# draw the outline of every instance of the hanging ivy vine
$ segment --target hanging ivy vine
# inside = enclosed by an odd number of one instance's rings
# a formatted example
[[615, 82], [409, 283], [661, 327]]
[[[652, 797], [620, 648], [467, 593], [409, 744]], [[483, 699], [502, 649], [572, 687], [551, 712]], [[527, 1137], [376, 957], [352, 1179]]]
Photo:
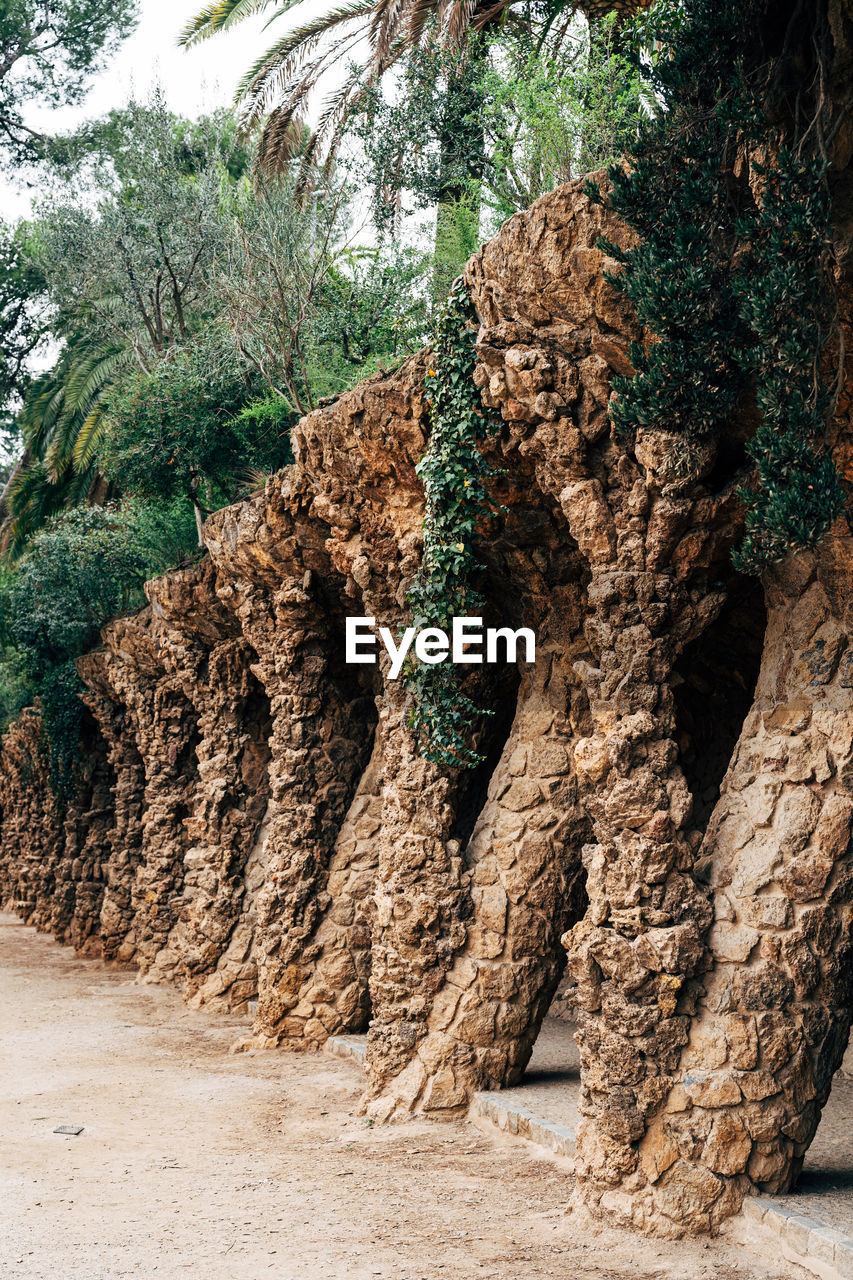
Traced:
[[[472, 546], [477, 523], [491, 506], [484, 482], [497, 472], [483, 456], [477, 445], [496, 430], [494, 422], [484, 414], [473, 378], [476, 361], [474, 346], [476, 314], [462, 282], [457, 280], [440, 314], [426, 386], [431, 422], [430, 443], [416, 470], [424, 486], [425, 510], [421, 567], [408, 595], [415, 629], [438, 628], [450, 633], [453, 617], [469, 615], [483, 604], [469, 581], [478, 562]], [[449, 660], [431, 666], [411, 659], [404, 669], [404, 679], [414, 702], [410, 723], [425, 758], [438, 764], [472, 767], [482, 758], [470, 745], [471, 728], [482, 714], [492, 714], [478, 707], [459, 687], [456, 669]]]
[[[754, 464], [753, 479], [740, 493], [747, 507], [745, 540], [735, 553], [736, 568], [756, 574], [792, 549], [814, 547], [843, 507], [844, 496], [836, 468], [823, 443], [831, 399], [820, 370], [831, 326], [828, 273], [829, 196], [819, 128], [795, 125], [786, 132], [768, 119], [763, 103], [766, 84], [759, 55], [751, 54], [767, 0], [693, 0], [686, 6], [667, 0], [638, 19], [644, 46], [660, 48], [649, 74], [661, 110], [641, 124], [628, 169], [612, 166], [607, 202], [639, 235], [639, 245], [626, 251], [604, 240], [600, 244], [624, 266], [609, 282], [631, 299], [641, 324], [656, 337], [653, 343], [632, 345], [633, 376], [613, 379], [612, 421], [625, 436], [639, 428], [682, 432], [688, 441], [719, 435], [752, 386], [762, 420], [746, 447]], [[605, 199], [593, 183], [587, 193], [599, 203]]]

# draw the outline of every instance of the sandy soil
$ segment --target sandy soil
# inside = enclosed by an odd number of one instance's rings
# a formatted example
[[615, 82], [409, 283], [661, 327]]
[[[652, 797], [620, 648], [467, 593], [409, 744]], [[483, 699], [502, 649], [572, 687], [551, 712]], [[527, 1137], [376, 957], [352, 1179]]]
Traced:
[[[0, 918], [0, 1276], [44, 1280], [109, 1280], [124, 1276], [213, 1280], [547, 1280], [793, 1280], [790, 1263], [776, 1269], [722, 1241], [661, 1244], [591, 1227], [563, 1209], [572, 1191], [572, 1174], [527, 1147], [481, 1131], [468, 1123], [414, 1122], [380, 1129], [352, 1115], [362, 1084], [357, 1065], [329, 1057], [278, 1054], [228, 1055], [228, 1048], [246, 1023], [184, 1008], [175, 991], [135, 984], [133, 976], [81, 958], [5, 915]], [[85, 1126], [77, 1138], [53, 1133], [61, 1123]]]

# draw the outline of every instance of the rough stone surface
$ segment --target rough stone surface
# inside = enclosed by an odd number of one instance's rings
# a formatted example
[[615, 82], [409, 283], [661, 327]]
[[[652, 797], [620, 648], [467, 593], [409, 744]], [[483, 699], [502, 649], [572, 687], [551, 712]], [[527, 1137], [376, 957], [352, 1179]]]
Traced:
[[[37, 710], [25, 712], [3, 741], [0, 781], [0, 899], [41, 928], [158, 981], [178, 982], [191, 1002], [258, 1007], [247, 1045], [313, 1050], [337, 1033], [367, 1032], [365, 1109], [374, 1119], [457, 1112], [479, 1090], [516, 1084], [559, 982], [577, 1012], [582, 1085], [577, 1150], [578, 1195], [600, 1213], [662, 1235], [714, 1229], [753, 1190], [787, 1190], [796, 1179], [849, 1033], [853, 783], [853, 540], [843, 519], [815, 555], [790, 557], [759, 586], [734, 574], [729, 553], [743, 531], [735, 476], [724, 484], [711, 447], [683, 475], [662, 437], [613, 438], [607, 411], [612, 373], [628, 371], [629, 343], [640, 336], [625, 302], [606, 281], [600, 233], [626, 244], [626, 233], [573, 182], [516, 216], [469, 263], [465, 279], [478, 315], [476, 385], [501, 428], [485, 448], [501, 470], [478, 543], [485, 623], [535, 628], [536, 663], [469, 670], [466, 691], [497, 714], [475, 727], [484, 765], [467, 772], [426, 763], [409, 733], [406, 691], [378, 666], [343, 663], [343, 619], [355, 613], [399, 629], [420, 554], [423, 499], [415, 469], [428, 440], [424, 352], [311, 413], [295, 429], [296, 462], [250, 498], [211, 517], [206, 528], [209, 557], [149, 584], [147, 609], [105, 627], [102, 647], [79, 662], [88, 713], [75, 789], [65, 806], [50, 793]], [[835, 452], [852, 480], [849, 386], [833, 423]], [[739, 449], [747, 422], [735, 422], [723, 450]], [[849, 268], [839, 227], [839, 280]]]

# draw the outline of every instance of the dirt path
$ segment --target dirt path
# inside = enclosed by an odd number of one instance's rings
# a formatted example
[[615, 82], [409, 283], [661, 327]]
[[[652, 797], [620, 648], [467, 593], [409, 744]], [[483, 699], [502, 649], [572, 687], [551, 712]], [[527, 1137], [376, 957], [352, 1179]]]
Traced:
[[[352, 1115], [361, 1085], [359, 1068], [335, 1058], [281, 1054], [227, 1055], [228, 1047], [245, 1023], [187, 1010], [173, 990], [135, 985], [131, 976], [82, 959], [8, 916], [0, 916], [0, 1277], [46, 1280], [109, 1280], [124, 1276], [218, 1280], [525, 1280], [652, 1280], [791, 1280], [793, 1269], [775, 1270], [723, 1243], [657, 1244], [606, 1231], [596, 1234], [562, 1209], [571, 1192], [571, 1174], [520, 1146], [508, 1145], [468, 1124], [415, 1123], [374, 1129]], [[59, 1124], [84, 1125], [78, 1138], [53, 1134]]]

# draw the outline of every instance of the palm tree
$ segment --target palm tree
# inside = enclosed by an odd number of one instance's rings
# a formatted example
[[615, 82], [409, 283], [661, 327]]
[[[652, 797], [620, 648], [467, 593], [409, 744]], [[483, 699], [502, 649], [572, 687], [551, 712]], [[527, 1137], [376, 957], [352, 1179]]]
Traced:
[[[517, 17], [528, 30], [532, 17], [547, 28], [558, 18], [581, 12], [592, 21], [614, 10], [624, 17], [647, 5], [651, 0], [513, 0], [349, 0], [286, 31], [247, 71], [238, 85], [237, 98], [243, 107], [242, 124], [245, 132], [261, 127], [258, 159], [263, 170], [272, 173], [299, 154], [303, 187], [321, 157], [327, 163], [333, 158], [348, 121], [383, 74], [434, 32], [439, 41], [464, 50], [473, 34], [486, 32]], [[188, 23], [178, 41], [187, 48], [275, 5], [270, 24], [293, 9], [297, 12], [310, 0], [214, 0]], [[349, 57], [352, 61], [342, 84], [325, 103], [317, 126], [306, 147], [300, 141], [299, 119], [323, 74]]]
[[33, 381], [18, 419], [26, 449], [3, 493], [1, 502], [4, 519], [0, 533], [3, 548], [12, 558], [20, 554], [30, 537], [49, 516], [68, 506], [106, 500], [107, 487], [97, 468], [97, 456], [104, 432], [104, 398], [123, 370], [133, 365], [133, 353], [129, 346], [121, 347], [82, 331], [70, 333], [54, 367]]
[[[334, 156], [347, 123], [383, 74], [423, 41], [428, 31], [436, 31], [437, 38], [463, 50], [473, 33], [483, 32], [505, 20], [516, 0], [352, 0], [311, 19], [284, 34], [247, 70], [238, 87], [237, 96], [243, 107], [242, 124], [245, 132], [260, 126], [259, 163], [266, 172], [275, 171], [294, 157], [295, 126], [323, 74], [345, 59], [353, 59], [342, 84], [324, 104], [320, 119], [307, 144], [298, 147], [303, 187], [312, 169], [322, 158], [327, 164]], [[275, 0], [218, 0], [200, 12], [184, 29], [179, 42], [188, 47], [219, 32], [226, 32], [243, 19], [266, 10]], [[277, 5], [271, 22], [292, 8], [298, 9], [309, 0], [285, 0]], [[554, 7], [564, 9], [576, 7], [568, 0], [554, 0]]]

